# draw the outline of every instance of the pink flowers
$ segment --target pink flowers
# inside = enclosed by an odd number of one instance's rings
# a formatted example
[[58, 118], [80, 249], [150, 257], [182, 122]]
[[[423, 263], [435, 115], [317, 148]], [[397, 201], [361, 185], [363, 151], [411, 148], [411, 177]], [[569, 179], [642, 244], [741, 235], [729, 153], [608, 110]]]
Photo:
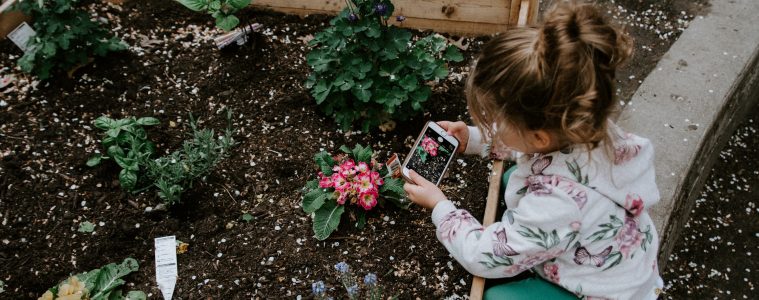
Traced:
[[429, 154], [434, 157], [437, 156], [437, 152], [439, 147], [439, 144], [431, 138], [427, 136], [425, 136], [421, 143], [421, 146], [423, 150]]
[[640, 246], [643, 240], [643, 234], [639, 231], [638, 226], [637, 220], [632, 217], [627, 216], [623, 224], [614, 240], [619, 246], [619, 252], [624, 255], [625, 258], [628, 258], [631, 253], [635, 249]]
[[331, 176], [327, 176], [320, 172], [319, 175], [319, 187], [325, 189], [330, 188], [334, 188], [338, 204], [343, 205], [347, 202], [350, 204], [355, 204], [368, 211], [378, 204], [379, 188], [384, 182], [378, 172], [372, 169], [372, 166], [364, 162], [355, 163], [353, 159], [346, 159], [332, 168], [333, 172]]
[[631, 214], [635, 217], [639, 216], [642, 212], [644, 208], [644, 204], [642, 199], [639, 195], [635, 194], [629, 194], [626, 196], [625, 205], [625, 209]]
[[548, 262], [549, 263], [545, 263], [543, 267], [543, 271], [547, 279], [550, 281], [558, 284], [560, 280], [559, 271], [559, 267], [557, 264]]

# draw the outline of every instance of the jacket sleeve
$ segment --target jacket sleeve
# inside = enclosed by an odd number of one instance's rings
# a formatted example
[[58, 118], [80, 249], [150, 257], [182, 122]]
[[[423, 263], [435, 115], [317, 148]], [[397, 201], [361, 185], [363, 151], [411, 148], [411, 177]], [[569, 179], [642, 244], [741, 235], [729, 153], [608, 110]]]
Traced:
[[466, 210], [456, 208], [452, 202], [446, 200], [437, 204], [433, 211], [432, 218], [436, 228], [437, 237], [454, 258], [468, 271], [477, 276], [488, 278], [512, 277], [534, 266], [556, 257], [568, 249], [577, 237], [580, 224], [580, 212], [574, 201], [565, 193], [556, 188], [549, 194], [528, 193], [519, 202], [517, 207], [506, 210], [500, 222], [496, 222], [485, 228]]

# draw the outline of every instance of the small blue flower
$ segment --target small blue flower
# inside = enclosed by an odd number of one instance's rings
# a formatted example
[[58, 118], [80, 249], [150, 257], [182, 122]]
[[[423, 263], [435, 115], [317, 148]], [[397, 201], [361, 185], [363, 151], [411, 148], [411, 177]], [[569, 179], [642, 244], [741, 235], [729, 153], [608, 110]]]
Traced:
[[347, 17], [348, 21], [352, 23], [357, 21], [358, 20], [358, 16], [356, 14], [352, 13]]
[[316, 296], [320, 296], [324, 294], [326, 290], [326, 289], [325, 285], [323, 281], [319, 281], [312, 283], [312, 293]]
[[406, 19], [406, 17], [401, 15], [400, 15], [396, 17], [396, 21], [400, 22], [404, 22]]
[[368, 273], [364, 278], [364, 284], [368, 286], [371, 286], [376, 285], [377, 281], [377, 277], [376, 274], [372, 273]]
[[341, 273], [345, 273], [349, 272], [350, 268], [348, 264], [344, 262], [340, 262], [334, 266], [336, 270], [337, 270]]
[[387, 13], [387, 5], [382, 3], [379, 3], [375, 5], [375, 12], [380, 15], [383, 16]]
[[358, 293], [358, 286], [357, 284], [353, 284], [355, 285], [346, 288], [346, 290], [349, 296], [352, 297], [357, 295]]

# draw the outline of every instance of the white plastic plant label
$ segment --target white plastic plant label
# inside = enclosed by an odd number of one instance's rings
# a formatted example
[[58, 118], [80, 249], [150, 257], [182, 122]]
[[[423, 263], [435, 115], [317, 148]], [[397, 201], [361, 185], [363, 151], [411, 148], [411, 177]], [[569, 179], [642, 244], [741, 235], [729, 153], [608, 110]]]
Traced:
[[160, 290], [162, 293], [164, 300], [168, 300], [172, 299], [178, 275], [176, 249], [176, 240], [175, 236], [167, 236], [167, 237], [154, 238], [155, 248], [155, 267], [156, 281]]
[[7, 36], [10, 40], [14, 42], [21, 50], [25, 52], [27, 50], [27, 46], [28, 42], [36, 33], [26, 22], [23, 22], [11, 32]]

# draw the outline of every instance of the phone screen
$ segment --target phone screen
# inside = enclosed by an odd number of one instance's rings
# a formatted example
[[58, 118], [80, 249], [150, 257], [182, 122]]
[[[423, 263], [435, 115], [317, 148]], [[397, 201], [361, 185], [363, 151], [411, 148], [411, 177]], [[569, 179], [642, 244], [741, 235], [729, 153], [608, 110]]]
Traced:
[[413, 150], [406, 166], [407, 168], [415, 171], [420, 175], [431, 182], [437, 184], [442, 176], [455, 150], [455, 146], [445, 139], [433, 129], [428, 126]]

